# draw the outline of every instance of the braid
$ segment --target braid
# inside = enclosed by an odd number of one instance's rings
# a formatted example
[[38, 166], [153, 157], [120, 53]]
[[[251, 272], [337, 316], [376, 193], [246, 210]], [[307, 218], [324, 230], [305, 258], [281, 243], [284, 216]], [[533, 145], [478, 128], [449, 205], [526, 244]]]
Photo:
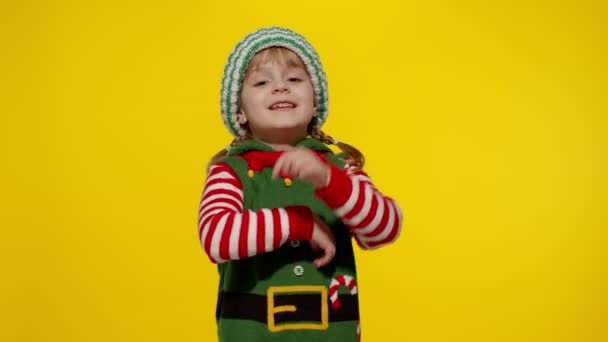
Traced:
[[[343, 142], [339, 142], [329, 135], [325, 133], [319, 128], [315, 126], [311, 123], [308, 130], [311, 137], [319, 140], [328, 145], [335, 145], [343, 152], [347, 154], [349, 158], [353, 161], [351, 165], [360, 170], [364, 167], [365, 160], [363, 155], [358, 149], [353, 146]], [[228, 148], [221, 150], [212, 157], [207, 166], [207, 172], [212, 164], [216, 163], [220, 159], [227, 155], [229, 149], [234, 147], [246, 140], [252, 138], [248, 129], [245, 134], [234, 138]]]
[[331, 145], [335, 145], [339, 148], [350, 157], [353, 161], [352, 166], [359, 170], [363, 168], [365, 161], [363, 154], [359, 150], [353, 146], [343, 142], [339, 142], [330, 136], [325, 133], [319, 128], [313, 125], [311, 125], [309, 130], [311, 137], [319, 140], [326, 144]]
[[248, 133], [245, 134], [240, 136], [239, 136], [233, 139], [233, 140], [229, 146], [230, 146], [230, 148], [234, 147], [244, 141], [250, 138], [250, 134]]
[[311, 134], [312, 137], [321, 141], [326, 144], [330, 145], [334, 145], [334, 139], [330, 136], [326, 134], [319, 128], [315, 126], [313, 126]]

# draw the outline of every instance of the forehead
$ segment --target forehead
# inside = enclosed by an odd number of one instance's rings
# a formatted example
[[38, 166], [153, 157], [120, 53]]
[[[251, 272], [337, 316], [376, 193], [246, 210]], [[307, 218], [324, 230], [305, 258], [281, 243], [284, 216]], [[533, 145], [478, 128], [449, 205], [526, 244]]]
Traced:
[[289, 65], [279, 62], [271, 61], [263, 64], [259, 64], [254, 67], [248, 69], [248, 73], [252, 74], [257, 73], [269, 73], [275, 71], [299, 71], [306, 72], [305, 67]]
[[256, 71], [259, 69], [271, 69], [276, 67], [293, 68], [299, 68], [306, 71], [306, 69], [304, 64], [297, 54], [290, 50], [282, 47], [271, 47], [260, 51], [254, 55], [248, 64], [247, 73]]

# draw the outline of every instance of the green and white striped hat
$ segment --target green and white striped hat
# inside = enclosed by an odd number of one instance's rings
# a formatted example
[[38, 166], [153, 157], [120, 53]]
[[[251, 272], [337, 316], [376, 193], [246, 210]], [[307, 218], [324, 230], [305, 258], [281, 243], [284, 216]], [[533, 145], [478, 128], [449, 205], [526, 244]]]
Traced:
[[226, 126], [234, 136], [242, 136], [245, 132], [237, 122], [237, 103], [245, 73], [249, 62], [256, 53], [266, 48], [275, 46], [287, 48], [297, 54], [305, 65], [311, 79], [317, 103], [318, 114], [315, 124], [319, 129], [326, 120], [328, 112], [328, 97], [326, 77], [318, 55], [310, 43], [301, 35], [288, 29], [279, 27], [266, 27], [258, 30], [248, 35], [239, 42], [229, 56], [224, 71], [221, 92], [221, 109], [223, 121]]

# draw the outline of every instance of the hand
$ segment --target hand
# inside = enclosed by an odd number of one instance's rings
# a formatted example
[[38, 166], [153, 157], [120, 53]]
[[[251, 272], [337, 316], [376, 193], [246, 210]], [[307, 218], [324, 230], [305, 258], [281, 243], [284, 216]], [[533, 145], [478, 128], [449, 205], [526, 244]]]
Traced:
[[276, 178], [281, 173], [286, 174], [290, 176], [299, 178], [312, 184], [315, 189], [326, 187], [329, 182], [330, 172], [330, 167], [326, 164], [312, 151], [306, 148], [298, 147], [298, 148], [284, 152], [278, 159], [273, 169], [272, 178]]
[[314, 263], [317, 268], [322, 267], [326, 265], [334, 258], [336, 251], [335, 242], [335, 238], [330, 228], [321, 219], [314, 215], [314, 220], [313, 233], [310, 242], [313, 251], [322, 251], [323, 255], [315, 259]]

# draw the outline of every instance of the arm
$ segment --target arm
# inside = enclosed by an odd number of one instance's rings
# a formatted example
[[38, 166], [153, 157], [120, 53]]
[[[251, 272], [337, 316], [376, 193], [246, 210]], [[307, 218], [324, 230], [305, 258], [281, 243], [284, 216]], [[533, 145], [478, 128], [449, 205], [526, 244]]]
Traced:
[[330, 174], [327, 186], [316, 190], [317, 196], [325, 202], [351, 229], [358, 244], [364, 249], [374, 249], [393, 242], [397, 239], [400, 233], [402, 221], [402, 212], [395, 200], [385, 196], [377, 190], [366, 173], [362, 171], [353, 171], [346, 167], [342, 169], [330, 164]]
[[206, 181], [199, 207], [198, 219], [199, 241], [213, 263], [219, 263], [248, 257], [277, 249], [288, 240], [310, 240], [313, 232], [313, 215], [309, 208], [303, 206], [243, 211], [243, 197], [242, 186], [237, 176], [227, 164], [218, 163], [212, 166]]

